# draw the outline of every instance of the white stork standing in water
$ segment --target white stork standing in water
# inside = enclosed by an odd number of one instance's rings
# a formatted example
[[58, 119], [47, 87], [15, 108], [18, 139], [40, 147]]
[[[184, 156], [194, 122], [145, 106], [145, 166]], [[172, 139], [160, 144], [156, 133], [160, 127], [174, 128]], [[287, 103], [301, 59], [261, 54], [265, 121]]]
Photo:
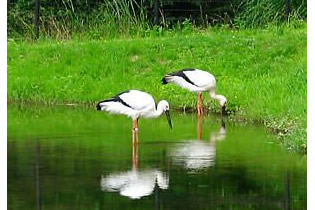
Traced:
[[157, 106], [152, 96], [148, 93], [137, 90], [129, 90], [121, 93], [109, 99], [98, 102], [97, 107], [96, 105], [97, 110], [102, 111], [107, 111], [114, 114], [124, 114], [133, 119], [133, 125], [132, 129], [134, 133], [138, 131], [138, 120], [140, 117], [147, 118], [154, 118], [159, 116], [163, 113], [165, 113], [169, 124], [170, 128], [172, 128], [172, 124], [169, 112], [169, 103], [165, 100], [160, 101]]
[[194, 92], [198, 94], [197, 110], [198, 115], [203, 115], [202, 100], [202, 92], [209, 92], [211, 98], [218, 100], [221, 106], [221, 113], [224, 114], [227, 101], [227, 99], [222, 95], [217, 95], [216, 92], [216, 80], [214, 76], [208, 72], [202, 70], [196, 69], [183, 69], [183, 70], [165, 75], [162, 80], [162, 84], [173, 83], [179, 86], [192, 92]]

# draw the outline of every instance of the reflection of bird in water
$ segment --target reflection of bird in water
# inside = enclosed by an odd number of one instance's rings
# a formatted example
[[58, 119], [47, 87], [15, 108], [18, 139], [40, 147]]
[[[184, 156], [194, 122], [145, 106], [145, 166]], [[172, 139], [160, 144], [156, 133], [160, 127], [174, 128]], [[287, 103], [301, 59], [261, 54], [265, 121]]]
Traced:
[[132, 199], [139, 199], [144, 196], [148, 196], [152, 194], [155, 188], [168, 189], [169, 183], [169, 178], [167, 174], [157, 169], [147, 169], [139, 171], [138, 168], [138, 150], [137, 145], [133, 145], [132, 166], [132, 170], [125, 172], [111, 174], [107, 176], [102, 176], [100, 185], [103, 191], [112, 192], [119, 192], [120, 195], [128, 197]]
[[120, 195], [128, 197], [132, 199], [138, 199], [144, 196], [152, 195], [155, 187], [159, 187], [161, 189], [168, 189], [168, 185], [169, 181], [166, 174], [156, 169], [146, 169], [148, 170], [139, 171], [133, 170], [122, 173], [112, 174], [106, 177], [102, 177], [101, 182], [101, 187], [103, 191], [112, 192], [119, 192]]
[[185, 169], [189, 170], [194, 171], [202, 170], [212, 166], [215, 164], [216, 150], [216, 142], [219, 141], [224, 140], [226, 133], [225, 123], [221, 120], [221, 126], [219, 131], [214, 133], [210, 137], [210, 141], [202, 141], [202, 117], [198, 117], [198, 123], [197, 127], [198, 135], [198, 140], [192, 140], [181, 142], [179, 146], [173, 151], [171, 153], [172, 160], [175, 165], [183, 165]]

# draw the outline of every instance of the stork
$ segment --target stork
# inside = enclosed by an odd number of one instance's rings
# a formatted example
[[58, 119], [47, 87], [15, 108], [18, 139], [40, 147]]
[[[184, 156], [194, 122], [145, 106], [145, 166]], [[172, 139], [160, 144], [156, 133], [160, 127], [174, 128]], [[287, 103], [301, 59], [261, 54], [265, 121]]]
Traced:
[[202, 98], [202, 92], [208, 92], [211, 98], [215, 99], [215, 100], [219, 101], [221, 108], [221, 113], [222, 115], [225, 111], [227, 100], [225, 96], [216, 94], [216, 80], [214, 76], [208, 72], [201, 70], [188, 68], [190, 69], [185, 69], [172, 73], [165, 75], [162, 79], [162, 84], [173, 83], [191, 92], [194, 92], [198, 94], [197, 111], [198, 115], [203, 115]]
[[113, 114], [121, 114], [126, 115], [131, 118], [132, 118], [133, 122], [132, 131], [137, 133], [138, 129], [138, 120], [140, 117], [147, 118], [154, 118], [159, 116], [165, 112], [170, 128], [172, 128], [172, 124], [170, 115], [169, 110], [169, 103], [165, 100], [161, 100], [156, 106], [156, 104], [152, 96], [148, 93], [137, 90], [129, 90], [121, 93], [108, 99], [98, 102], [96, 106], [97, 110], [102, 111], [107, 111]]

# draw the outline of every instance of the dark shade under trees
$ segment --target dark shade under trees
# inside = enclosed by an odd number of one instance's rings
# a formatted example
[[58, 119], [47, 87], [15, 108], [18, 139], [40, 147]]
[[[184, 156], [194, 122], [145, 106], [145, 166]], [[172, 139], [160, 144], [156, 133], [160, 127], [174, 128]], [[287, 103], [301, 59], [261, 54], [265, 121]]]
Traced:
[[180, 27], [184, 22], [199, 26], [206, 26], [222, 24], [227, 24], [233, 27], [260, 27], [272, 22], [277, 23], [288, 21], [292, 17], [304, 20], [306, 19], [306, 11], [307, 5], [306, 0], [195, 0], [111, 0], [107, 1], [101, 0], [56, 0], [52, 1], [48, 0], [8, 0], [8, 37], [13, 38], [32, 38], [40, 36], [56, 38], [71, 38], [74, 33], [91, 33], [92, 38], [97, 38], [105, 30], [113, 36], [121, 34], [128, 35], [140, 30], [144, 31], [151, 28], [155, 25], [166, 28]]

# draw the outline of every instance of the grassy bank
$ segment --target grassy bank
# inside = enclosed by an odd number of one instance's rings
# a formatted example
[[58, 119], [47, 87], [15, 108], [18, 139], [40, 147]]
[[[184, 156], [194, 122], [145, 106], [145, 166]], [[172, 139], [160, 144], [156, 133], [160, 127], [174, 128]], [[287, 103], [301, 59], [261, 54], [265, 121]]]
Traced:
[[[51, 41], [41, 41], [34, 43], [8, 41], [8, 101], [27, 102], [62, 103], [67, 102], [93, 104], [97, 101], [111, 96], [126, 89], [138, 89], [146, 91], [152, 94], [156, 100], [167, 99], [173, 107], [194, 107], [196, 103], [196, 96], [173, 85], [161, 85], [160, 80], [165, 73], [188, 67], [193, 67], [208, 70], [217, 77], [217, 92], [225, 95], [228, 99], [228, 108], [231, 114], [231, 120], [245, 119], [250, 121], [263, 123], [280, 136], [281, 141], [289, 148], [298, 151], [306, 151], [306, 67], [306, 45], [307, 39], [306, 24], [297, 26], [269, 27], [265, 29], [253, 29], [233, 31], [222, 28], [210, 28], [205, 31], [194, 31], [175, 33], [168, 33], [158, 37], [114, 39], [103, 41], [79, 41], [75, 40], [63, 42]], [[211, 110], [218, 111], [218, 104], [205, 96], [204, 104]]]

